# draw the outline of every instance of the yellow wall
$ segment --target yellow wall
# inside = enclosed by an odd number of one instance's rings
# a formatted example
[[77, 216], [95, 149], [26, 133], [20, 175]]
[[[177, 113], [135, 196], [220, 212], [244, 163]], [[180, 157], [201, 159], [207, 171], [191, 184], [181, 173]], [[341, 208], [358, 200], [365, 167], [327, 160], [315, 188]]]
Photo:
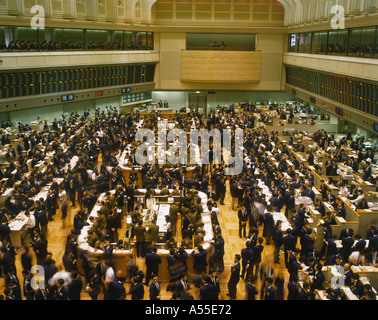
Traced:
[[156, 70], [155, 78], [156, 90], [199, 90], [203, 89], [222, 90], [282, 90], [281, 84], [282, 70], [282, 62], [284, 34], [257, 34], [257, 44], [256, 49], [261, 51], [261, 81], [257, 83], [212, 83], [190, 82], [181, 82], [180, 77], [181, 70], [180, 61], [181, 50], [186, 50], [186, 33], [166, 32], [168, 33], [159, 33], [155, 35], [155, 49], [159, 48], [160, 52], [160, 61]]

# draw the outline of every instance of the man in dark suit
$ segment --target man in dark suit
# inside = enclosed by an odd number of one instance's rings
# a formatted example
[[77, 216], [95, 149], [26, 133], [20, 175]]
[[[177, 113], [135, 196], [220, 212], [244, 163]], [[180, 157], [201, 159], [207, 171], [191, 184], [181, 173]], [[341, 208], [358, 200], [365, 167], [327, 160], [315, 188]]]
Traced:
[[142, 282], [139, 281], [139, 276], [133, 276], [131, 280], [131, 287], [130, 291], [131, 295], [131, 300], [143, 300], [144, 294], [144, 287], [142, 283]]
[[263, 236], [265, 237], [266, 241], [266, 245], [270, 245], [270, 242], [274, 228], [274, 220], [272, 214], [269, 212], [265, 212], [264, 217], [264, 221]]
[[246, 272], [247, 274], [247, 280], [250, 276], [250, 272], [252, 271], [252, 263], [254, 255], [254, 252], [252, 247], [252, 243], [248, 240], [247, 242], [246, 240], [246, 247], [241, 250], [242, 268], [241, 278], [244, 279]]
[[275, 300], [275, 290], [273, 286], [273, 278], [269, 277], [264, 281], [266, 281], [264, 297], [264, 300]]
[[306, 281], [303, 283], [303, 287], [298, 296], [298, 300], [312, 300], [312, 294], [310, 290], [311, 285], [310, 284], [308, 281]]
[[152, 242], [157, 243], [158, 241], [159, 227], [156, 223], [156, 220], [153, 219], [151, 222], [151, 224], [148, 229], [147, 232], [147, 233], [149, 237], [149, 241]]
[[348, 261], [348, 259], [352, 251], [352, 246], [354, 245], [354, 241], [352, 238], [350, 233], [348, 233], [346, 237], [344, 237], [341, 241], [342, 247], [340, 251], [340, 253], [342, 256], [344, 261]]
[[64, 280], [59, 278], [54, 289], [53, 290], [54, 300], [58, 300], [63, 301], [68, 300], [68, 295], [67, 290], [64, 285]]
[[365, 250], [366, 244], [366, 240], [362, 239], [362, 236], [360, 234], [356, 234], [355, 236], [356, 244], [352, 246], [352, 251], [359, 251], [361, 253]]
[[325, 281], [325, 277], [322, 271], [322, 264], [318, 263], [316, 263], [314, 269], [314, 274], [312, 279], [311, 280], [311, 291], [318, 290], [323, 290], [323, 285]]
[[154, 246], [151, 253], [147, 253], [145, 257], [146, 269], [146, 277], [145, 284], [147, 287], [151, 278], [152, 274], [157, 275], [158, 275], [159, 268], [159, 264], [161, 264], [161, 259], [160, 255], [157, 254], [157, 248], [158, 247]]
[[372, 169], [370, 164], [371, 163], [366, 161], [366, 165], [367, 165], [365, 168], [363, 178], [364, 181], [370, 180], [369, 179], [372, 173]]
[[209, 271], [209, 273], [210, 279], [215, 289], [214, 292], [214, 296], [212, 300], [219, 300], [220, 289], [219, 278], [217, 274], [216, 268]]
[[279, 263], [280, 257], [279, 258], [280, 250], [280, 249], [283, 243], [283, 233], [281, 228], [282, 226], [282, 222], [281, 220], [277, 220], [275, 227], [273, 239], [274, 241], [274, 263]]
[[195, 283], [196, 287], [200, 287], [201, 280], [202, 276], [202, 274], [206, 273], [206, 269], [208, 264], [207, 259], [207, 252], [201, 245], [196, 248], [196, 249], [192, 251], [191, 255], [193, 256], [193, 267], [197, 274]]
[[377, 252], [378, 250], [378, 230], [374, 230], [373, 232], [373, 236], [368, 239], [369, 241], [369, 251], [372, 252]]
[[327, 189], [325, 197], [323, 200], [328, 202], [330, 205], [335, 206], [336, 199], [335, 195], [332, 194], [330, 189]]
[[236, 299], [237, 291], [237, 284], [239, 283], [240, 277], [240, 262], [241, 256], [237, 253], [234, 258], [234, 264], [231, 268], [231, 274], [230, 278], [228, 282], [228, 292], [226, 295], [230, 297], [231, 300]]
[[68, 286], [68, 296], [70, 300], [80, 300], [81, 298], [80, 299], [81, 292], [83, 288], [83, 283], [81, 278], [76, 270], [72, 272], [71, 273], [71, 281]]
[[176, 204], [171, 204], [170, 209], [169, 215], [171, 220], [172, 231], [172, 235], [175, 237], [176, 236], [177, 228], [178, 214], [180, 209], [178, 205]]
[[56, 211], [55, 200], [53, 197], [53, 191], [51, 188], [48, 192], [45, 203], [46, 203], [46, 209], [48, 213], [48, 219], [49, 221], [53, 221], [53, 216], [55, 215]]
[[202, 277], [202, 281], [203, 285], [200, 290], [199, 295], [199, 300], [214, 300], [214, 298], [217, 294], [216, 293], [216, 289], [213, 284], [210, 277], [211, 276], [205, 275]]
[[117, 242], [118, 240], [118, 219], [116, 215], [114, 210], [111, 210], [106, 220], [106, 228], [108, 231], [111, 243], [112, 242]]
[[239, 237], [242, 238], [242, 237], [246, 238], [246, 227], [248, 219], [249, 219], [247, 210], [243, 204], [242, 207], [238, 210], [239, 228]]
[[188, 281], [188, 276], [186, 273], [182, 273], [184, 274], [181, 274], [181, 277], [179, 281], [177, 281], [176, 286], [176, 290], [183, 296], [187, 295], [190, 289], [190, 285]]
[[127, 198], [127, 212], [130, 213], [132, 212], [134, 208], [135, 198], [135, 188], [133, 182], [134, 181], [130, 181], [128, 186], [126, 187], [125, 194]]
[[291, 252], [289, 251], [288, 263], [288, 267], [287, 268], [290, 275], [289, 280], [292, 281], [297, 282], [298, 280], [298, 271], [302, 269], [302, 267], [298, 260], [301, 252], [302, 251], [298, 248], [295, 249], [295, 250]]
[[153, 275], [149, 290], [150, 300], [160, 300], [160, 290], [161, 292], [160, 284], [158, 280], [158, 276], [157, 275]]
[[288, 197], [285, 198], [285, 215], [288, 219], [289, 216], [289, 214], [294, 208], [295, 210], [295, 199], [294, 192], [295, 191], [291, 190], [286, 192], [290, 192], [289, 193]]
[[293, 235], [291, 234], [292, 230], [291, 228], [288, 228], [286, 232], [286, 234], [283, 238], [284, 256], [286, 269], [288, 266], [288, 252], [290, 251], [294, 251], [296, 247], [297, 242], [297, 238]]
[[138, 223], [138, 225], [134, 227], [134, 231], [136, 239], [136, 249], [137, 257], [141, 257], [140, 256], [144, 257], [145, 255], [145, 241], [146, 229], [143, 225], [143, 221], [141, 219]]

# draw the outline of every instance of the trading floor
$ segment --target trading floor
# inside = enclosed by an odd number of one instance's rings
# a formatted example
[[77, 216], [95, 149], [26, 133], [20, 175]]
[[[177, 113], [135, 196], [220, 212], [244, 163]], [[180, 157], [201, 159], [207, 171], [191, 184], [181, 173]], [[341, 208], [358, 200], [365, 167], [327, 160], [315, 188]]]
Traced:
[[[19, 0], [0, 2], [0, 300], [151, 300], [173, 300], [376, 300], [378, 287], [378, 104], [378, 1], [372, 0], [319, 1], [315, 0], [102, 0]], [[38, 282], [48, 278], [47, 288], [39, 288]]]

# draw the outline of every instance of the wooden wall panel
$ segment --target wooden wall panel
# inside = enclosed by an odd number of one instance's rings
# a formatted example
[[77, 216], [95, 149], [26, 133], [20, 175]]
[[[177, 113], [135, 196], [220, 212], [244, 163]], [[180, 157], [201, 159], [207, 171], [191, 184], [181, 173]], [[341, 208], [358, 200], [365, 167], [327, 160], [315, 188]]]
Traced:
[[205, 50], [191, 51], [181, 50], [181, 66], [180, 79], [184, 82], [206, 82], [229, 83], [237, 83], [260, 82], [261, 78], [261, 51], [248, 52], [244, 51], [211, 51]]

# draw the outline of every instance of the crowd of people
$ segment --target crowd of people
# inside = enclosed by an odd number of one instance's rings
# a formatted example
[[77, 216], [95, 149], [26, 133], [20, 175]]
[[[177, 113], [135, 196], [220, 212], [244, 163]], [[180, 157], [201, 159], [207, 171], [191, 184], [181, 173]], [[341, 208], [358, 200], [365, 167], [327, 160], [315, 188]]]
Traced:
[[[135, 162], [135, 151], [139, 144], [135, 139], [138, 125], [158, 132], [159, 111], [142, 117], [139, 113], [123, 113], [112, 107], [91, 114], [86, 109], [83, 115], [75, 113], [45, 125], [43, 131], [37, 132], [27, 126], [19, 125], [20, 144], [10, 154], [6, 168], [0, 170], [0, 179], [4, 179], [2, 192], [13, 187], [13, 193], [5, 200], [5, 206], [1, 211], [1, 264], [5, 285], [3, 298], [10, 300], [20, 299], [53, 300], [79, 300], [81, 291], [86, 289], [91, 299], [122, 300], [130, 296], [132, 300], [161, 299], [161, 285], [158, 275], [162, 258], [158, 253], [156, 220], [146, 231], [141, 211], [154, 203], [154, 189], [171, 190], [180, 197], [171, 205], [167, 221], [167, 233], [164, 246], [170, 253], [166, 256], [170, 279], [167, 290], [172, 293], [172, 300], [193, 300], [192, 286], [199, 290], [198, 298], [202, 300], [218, 300], [221, 294], [220, 277], [227, 278], [229, 299], [237, 299], [240, 279], [244, 279], [247, 300], [307, 300], [315, 298], [315, 290], [326, 290], [329, 299], [345, 299], [341, 291], [332, 287], [324, 278], [322, 267], [326, 265], [341, 265], [345, 270], [345, 282], [360, 299], [376, 299], [372, 287], [361, 283], [357, 274], [350, 270], [351, 265], [377, 265], [378, 233], [374, 225], [363, 235], [353, 234], [352, 229], [345, 229], [340, 235], [332, 232], [332, 215], [321, 209], [322, 202], [330, 200], [328, 187], [321, 187], [322, 201], [316, 201], [313, 193], [314, 177], [304, 162], [300, 163], [287, 146], [279, 140], [277, 131], [270, 134], [257, 123], [266, 121], [266, 115], [252, 103], [241, 105], [241, 112], [237, 113], [233, 106], [212, 109], [206, 117], [194, 110], [184, 114], [177, 112], [174, 119], [176, 127], [188, 131], [193, 128], [202, 129], [244, 129], [244, 160], [242, 174], [235, 176], [225, 176], [224, 169], [231, 165], [222, 157], [220, 164], [214, 162], [214, 145], [210, 144], [208, 165], [196, 165], [190, 179], [186, 174], [187, 166], [147, 164], [140, 166]], [[224, 261], [226, 238], [219, 221], [228, 191], [231, 197], [231, 205], [239, 224], [239, 236], [246, 245], [240, 252], [235, 252], [231, 269], [225, 268]], [[78, 210], [72, 223], [73, 227], [67, 239], [62, 260], [63, 267], [59, 269], [49, 250], [48, 227], [50, 222], [56, 220], [60, 210], [62, 222], [66, 224], [67, 212], [70, 205]], [[133, 258], [127, 262], [128, 275], [122, 274], [113, 261], [113, 250], [131, 247], [119, 237], [124, 213], [132, 216], [129, 240], [135, 239], [134, 247], [136, 259], [144, 259], [145, 269]], [[21, 212], [25, 212], [28, 222], [22, 238], [23, 248], [21, 259], [23, 282], [18, 281], [16, 265], [16, 251], [11, 242], [9, 222]], [[308, 204], [301, 203], [296, 210], [295, 192], [299, 188], [301, 197], [310, 197], [324, 220], [324, 244], [319, 251], [315, 245], [315, 234], [308, 221]], [[337, 150], [326, 166], [328, 170], [344, 159], [340, 148], [342, 144], [320, 129], [312, 138], [320, 148], [326, 148], [333, 140]], [[363, 153], [364, 141], [355, 141], [349, 136], [342, 141], [361, 153], [361, 159], [357, 159], [357, 167], [375, 162], [373, 152]], [[90, 246], [103, 250], [103, 255], [96, 259], [87, 251], [78, 250], [78, 238], [83, 227], [91, 225], [87, 240]], [[31, 287], [33, 253], [44, 270], [46, 287], [35, 290]], [[213, 236], [208, 250], [204, 248], [205, 231], [202, 216], [204, 208], [199, 192], [207, 195], [205, 207], [210, 213]], [[119, 162], [120, 155], [126, 150], [129, 167], [133, 167], [127, 183]], [[363, 196], [357, 184], [352, 190], [339, 186], [353, 202]], [[283, 212], [291, 227], [282, 231], [283, 221], [273, 219], [273, 212]], [[106, 194], [96, 218], [89, 217], [101, 194]], [[291, 106], [270, 105], [270, 111], [283, 112]], [[47, 156], [51, 158], [42, 173], [37, 165]], [[188, 274], [188, 255], [192, 257], [195, 276]], [[139, 188], [147, 189], [142, 202], [135, 200]], [[342, 250], [336, 250], [334, 239], [342, 240]], [[178, 228], [181, 228], [182, 242], [177, 244]], [[47, 187], [48, 193], [45, 198], [37, 196]], [[363, 243], [367, 238], [370, 242], [367, 251]], [[300, 150], [305, 147], [299, 142], [294, 148]], [[141, 174], [142, 182], [140, 186], [137, 171]], [[336, 196], [332, 205], [338, 209]], [[179, 213], [183, 224], [177, 225]], [[268, 151], [278, 163], [271, 161]], [[264, 254], [269, 247], [273, 254]], [[286, 270], [290, 280], [285, 279]], [[128, 292], [125, 283], [130, 283]], [[232, 151], [236, 143], [232, 140]]]

